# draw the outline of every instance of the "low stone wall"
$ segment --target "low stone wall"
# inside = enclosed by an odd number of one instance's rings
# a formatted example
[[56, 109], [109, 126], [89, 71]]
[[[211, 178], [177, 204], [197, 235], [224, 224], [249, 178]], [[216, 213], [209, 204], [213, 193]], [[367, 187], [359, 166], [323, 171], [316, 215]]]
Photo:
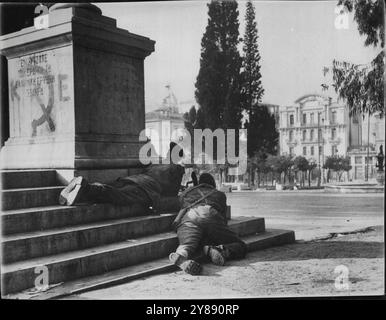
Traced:
[[384, 186], [376, 185], [377, 184], [372, 185], [366, 184], [360, 185], [356, 185], [350, 184], [352, 185], [329, 185], [324, 188], [325, 192], [334, 193], [384, 193]]

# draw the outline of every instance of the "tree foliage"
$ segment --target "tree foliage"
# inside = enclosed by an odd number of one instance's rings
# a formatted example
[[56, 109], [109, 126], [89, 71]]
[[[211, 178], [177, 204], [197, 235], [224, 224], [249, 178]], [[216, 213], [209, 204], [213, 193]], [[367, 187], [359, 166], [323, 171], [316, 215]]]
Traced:
[[208, 5], [208, 24], [201, 42], [201, 49], [200, 68], [195, 85], [196, 89], [195, 94], [203, 120], [199, 125], [204, 125], [200, 129], [207, 128], [213, 130], [220, 128], [230, 128], [239, 129], [242, 116], [242, 109], [240, 100], [241, 84], [240, 70], [242, 61], [237, 47], [240, 41], [239, 34], [238, 9], [238, 5], [236, 1], [211, 1]]
[[255, 9], [251, 1], [248, 1], [246, 5], [246, 12], [245, 17], [246, 25], [244, 37], [243, 51], [242, 78], [242, 102], [243, 108], [247, 113], [248, 119], [245, 123], [245, 127], [248, 131], [248, 139], [247, 152], [253, 163], [255, 159], [256, 152], [268, 154], [275, 154], [278, 140], [278, 133], [275, 127], [275, 120], [274, 116], [270, 114], [267, 106], [260, 104], [264, 91], [261, 80], [260, 63], [260, 55], [258, 47], [258, 36], [257, 25], [255, 15]]
[[285, 183], [285, 178], [288, 173], [288, 172], [293, 165], [293, 161], [291, 157], [286, 155], [277, 156], [269, 155], [266, 161], [266, 165], [270, 168], [271, 171], [279, 175], [283, 174], [284, 172], [284, 181]]
[[338, 5], [342, 5], [350, 12], [354, 11], [354, 19], [358, 24], [358, 30], [360, 34], [366, 37], [365, 42], [365, 46], [373, 45], [375, 46], [379, 44], [383, 47], [384, 45], [384, 2], [381, 0], [339, 0]]
[[248, 131], [247, 150], [249, 157], [253, 157], [257, 152], [268, 154], [276, 154], [277, 149], [279, 134], [276, 129], [274, 116], [270, 113], [266, 105], [260, 105], [250, 111], [249, 119], [245, 123], [245, 127]]
[[306, 171], [308, 170], [309, 166], [309, 162], [305, 157], [301, 156], [297, 156], [293, 161], [294, 165], [294, 169], [297, 171], [307, 172]]
[[324, 169], [329, 169], [334, 171], [337, 172], [339, 180], [340, 181], [342, 173], [345, 171], [348, 172], [352, 167], [350, 164], [350, 158], [346, 156], [339, 156], [335, 155], [337, 156], [331, 156], [327, 157], [323, 166]]
[[342, 5], [350, 12], [354, 11], [354, 19], [358, 25], [358, 30], [361, 35], [365, 36], [364, 46], [382, 47], [377, 56], [369, 63], [364, 65], [358, 65], [343, 61], [334, 60], [332, 68], [334, 87], [340, 98], [346, 100], [351, 114], [363, 114], [361, 115], [379, 113], [384, 117], [384, 77], [385, 55], [383, 50], [384, 46], [384, 0], [339, 0], [338, 5]]
[[242, 89], [243, 101], [243, 108], [249, 112], [260, 103], [264, 93], [264, 90], [261, 83], [260, 60], [261, 59], [258, 47], [258, 37], [257, 24], [255, 18], [255, 9], [251, 1], [248, 1], [246, 5], [246, 13], [245, 17], [246, 25], [244, 37], [243, 51], [242, 76], [243, 85]]

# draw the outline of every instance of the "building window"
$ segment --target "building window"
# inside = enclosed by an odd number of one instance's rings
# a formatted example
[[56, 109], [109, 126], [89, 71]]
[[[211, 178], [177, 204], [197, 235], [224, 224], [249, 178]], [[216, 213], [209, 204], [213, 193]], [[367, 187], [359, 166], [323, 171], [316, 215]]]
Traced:
[[322, 130], [320, 129], [318, 129], [318, 140], [321, 140], [322, 138]]
[[362, 156], [355, 156], [355, 164], [362, 164]]
[[313, 124], [314, 124], [314, 113], [311, 113], [310, 116], [310, 123]]
[[331, 151], [332, 156], [336, 155], [338, 151], [337, 148], [337, 146], [333, 145], [332, 148], [332, 153]]
[[294, 124], [294, 116], [295, 115], [291, 114], [289, 119], [290, 121], [290, 125], [293, 126]]
[[310, 140], [313, 141], [314, 139], [314, 132], [313, 128], [310, 132]]
[[334, 111], [332, 113], [332, 119], [331, 120], [332, 124], [338, 123], [337, 122], [337, 113], [338, 112]]
[[306, 130], [303, 130], [302, 137], [303, 141], [307, 140], [306, 139]]
[[311, 146], [310, 152], [313, 157], [314, 154], [314, 146]]
[[331, 131], [331, 139], [334, 140], [336, 139], [336, 128], [333, 128]]
[[306, 115], [307, 114], [303, 113], [303, 124], [304, 124], [308, 123], [306, 121]]
[[322, 146], [319, 146], [318, 151], [320, 156], [322, 153]]
[[292, 156], [294, 153], [294, 149], [295, 148], [291, 147], [289, 149], [290, 156]]
[[289, 141], [292, 142], [293, 140], [293, 131], [291, 131], [293, 130], [289, 131]]
[[307, 155], [307, 148], [305, 147], [303, 147], [303, 155]]

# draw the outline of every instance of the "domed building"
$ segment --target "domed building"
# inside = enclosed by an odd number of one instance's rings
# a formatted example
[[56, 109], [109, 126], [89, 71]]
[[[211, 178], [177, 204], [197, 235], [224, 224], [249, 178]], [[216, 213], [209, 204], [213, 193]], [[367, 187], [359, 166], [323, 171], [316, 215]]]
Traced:
[[145, 116], [145, 122], [146, 134], [151, 141], [157, 154], [162, 157], [166, 157], [169, 150], [170, 142], [178, 142], [182, 137], [182, 131], [185, 127], [184, 125], [183, 114], [179, 112], [178, 101], [169, 84], [166, 85], [167, 95], [162, 101], [161, 107], [153, 111], [147, 112]]

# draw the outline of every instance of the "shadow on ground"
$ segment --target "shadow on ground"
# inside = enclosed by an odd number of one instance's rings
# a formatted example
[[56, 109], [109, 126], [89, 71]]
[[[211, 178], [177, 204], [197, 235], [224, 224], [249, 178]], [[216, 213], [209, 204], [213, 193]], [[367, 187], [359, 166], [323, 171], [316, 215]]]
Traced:
[[300, 243], [272, 248], [265, 250], [253, 252], [248, 255], [248, 258], [256, 261], [281, 261], [298, 260], [321, 259], [353, 258], [380, 258], [384, 257], [384, 242], [339, 241], [323, 241], [317, 242]]
[[[268, 249], [252, 252], [247, 255], [247, 259], [249, 263], [268, 261], [289, 261], [319, 259], [342, 259], [346, 258], [359, 259], [384, 258], [384, 230], [383, 226], [374, 226], [376, 227], [367, 228], [365, 232], [361, 231], [351, 233], [338, 237], [333, 237], [328, 240], [323, 240], [303, 242], [299, 242], [292, 244], [282, 246], [274, 247]], [[245, 265], [245, 261], [242, 260], [238, 261], [230, 261], [228, 265], [240, 266]]]

